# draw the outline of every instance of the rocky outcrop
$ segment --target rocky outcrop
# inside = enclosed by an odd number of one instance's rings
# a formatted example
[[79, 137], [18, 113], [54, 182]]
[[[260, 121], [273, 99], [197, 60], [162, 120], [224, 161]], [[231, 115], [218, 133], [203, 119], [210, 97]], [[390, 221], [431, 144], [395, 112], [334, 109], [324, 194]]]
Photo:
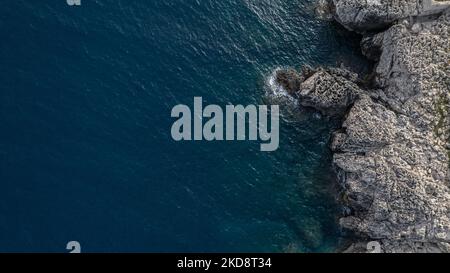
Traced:
[[397, 23], [382, 34], [378, 34], [376, 45], [382, 51], [376, 70], [376, 84], [380, 89], [361, 97], [351, 109], [344, 123], [342, 132], [337, 133], [333, 142], [332, 148], [335, 153], [334, 162], [344, 189], [345, 200], [352, 213], [340, 221], [343, 226], [373, 240], [379, 240], [382, 244], [382, 249], [387, 252], [450, 251], [450, 195], [448, 142], [449, 138], [450, 58], [450, 10], [446, 10], [437, 20], [416, 20]]
[[362, 91], [356, 83], [357, 81], [357, 75], [348, 71], [341, 69], [320, 69], [301, 84], [299, 92], [297, 92], [297, 96], [301, 105], [308, 107], [314, 107], [326, 115], [337, 115], [344, 112], [348, 107]]
[[276, 77], [276, 81], [287, 93], [296, 98], [303, 107], [312, 107], [327, 115], [337, 115], [342, 114], [362, 91], [357, 84], [358, 80], [358, 75], [347, 70], [338, 68], [323, 68], [313, 69], [309, 66], [305, 66], [300, 73], [293, 69], [281, 70], [277, 71]]
[[[430, 1], [334, 0], [336, 19], [351, 30], [368, 31], [389, 25], [383, 32], [367, 34], [362, 42], [362, 50], [369, 58], [378, 61], [371, 84], [361, 82], [356, 75], [341, 69], [317, 69], [312, 76], [303, 80], [295, 93], [302, 105], [313, 107], [328, 115], [345, 114], [341, 129], [334, 134], [331, 147], [334, 153], [333, 163], [343, 190], [342, 200], [346, 208], [346, 215], [340, 221], [343, 227], [356, 232], [361, 237], [348, 251], [361, 251], [363, 242], [376, 241], [380, 243], [382, 252], [450, 252], [450, 144], [450, 9], [441, 10], [448, 2], [435, 3]], [[407, 20], [398, 20], [407, 16], [416, 16]]]
[[389, 26], [400, 19], [408, 18], [418, 16], [426, 16], [436, 14], [444, 10], [449, 7], [449, 3], [445, 1], [427, 0], [332, 0], [332, 5], [334, 8], [334, 16], [337, 21], [350, 30], [363, 32], [385, 28]]

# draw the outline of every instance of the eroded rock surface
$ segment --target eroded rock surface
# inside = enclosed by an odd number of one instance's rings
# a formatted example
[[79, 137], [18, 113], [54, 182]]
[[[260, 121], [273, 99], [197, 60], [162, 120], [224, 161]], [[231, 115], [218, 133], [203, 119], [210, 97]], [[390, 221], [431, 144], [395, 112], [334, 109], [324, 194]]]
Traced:
[[363, 32], [366, 31], [381, 29], [389, 26], [397, 20], [417, 16], [425, 16], [435, 14], [444, 10], [449, 7], [448, 1], [422, 0], [332, 0], [332, 4], [334, 8], [335, 19], [350, 30]]
[[[355, 231], [361, 237], [348, 251], [361, 251], [363, 242], [374, 240], [380, 243], [383, 252], [450, 252], [450, 246], [450, 147], [449, 143], [450, 129], [450, 9], [442, 9], [448, 2], [435, 3], [430, 1], [334, 0], [336, 16], [341, 23], [350, 29], [361, 31], [367, 31], [393, 24], [383, 32], [367, 35], [362, 42], [363, 52], [372, 59], [378, 61], [371, 87], [361, 87], [356, 76], [341, 69], [319, 69], [311, 76], [305, 79], [296, 93], [302, 105], [313, 107], [327, 114], [346, 114], [341, 130], [335, 133], [332, 143], [334, 158], [333, 162], [343, 190], [343, 202], [347, 209], [347, 215], [340, 220], [342, 227]], [[416, 16], [407, 20], [396, 21], [406, 16]]]
[[343, 113], [348, 107], [362, 91], [356, 83], [357, 81], [357, 75], [343, 69], [320, 69], [301, 84], [299, 92], [297, 94], [300, 104], [307, 107], [314, 107], [324, 114], [333, 115]]

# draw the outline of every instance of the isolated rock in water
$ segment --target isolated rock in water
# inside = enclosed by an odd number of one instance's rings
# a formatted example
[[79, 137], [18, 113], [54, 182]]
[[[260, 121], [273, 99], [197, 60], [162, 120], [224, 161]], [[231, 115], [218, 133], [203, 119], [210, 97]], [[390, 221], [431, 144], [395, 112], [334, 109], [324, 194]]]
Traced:
[[290, 95], [295, 96], [296, 93], [300, 90], [300, 86], [303, 80], [303, 77], [296, 70], [292, 69], [288, 69], [284, 70], [280, 70], [276, 72], [276, 82], [284, 88]]
[[298, 95], [300, 104], [307, 107], [312, 107], [320, 111], [324, 114], [329, 115], [343, 114], [348, 107], [362, 91], [356, 84], [357, 75], [342, 69], [320, 69], [302, 83]]
[[380, 29], [387, 27], [398, 20], [415, 16], [425, 16], [439, 13], [446, 9], [450, 5], [448, 1], [418, 0], [398, 0], [396, 1], [390, 0], [332, 0], [334, 7], [334, 16], [337, 21], [350, 30], [362, 32]]

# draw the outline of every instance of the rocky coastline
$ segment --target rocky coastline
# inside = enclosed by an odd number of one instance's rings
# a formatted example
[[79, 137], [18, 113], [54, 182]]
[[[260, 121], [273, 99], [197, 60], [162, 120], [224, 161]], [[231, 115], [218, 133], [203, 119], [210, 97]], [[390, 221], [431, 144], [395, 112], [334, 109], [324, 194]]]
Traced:
[[330, 0], [329, 2], [321, 1], [320, 12], [330, 11], [332, 17], [346, 28], [362, 34], [361, 49], [366, 57], [377, 63], [371, 75], [362, 76], [342, 68], [315, 68], [305, 67], [300, 71], [286, 70], [278, 72], [277, 81], [304, 106], [314, 108], [325, 115], [342, 117], [342, 127], [334, 133], [331, 143], [333, 154], [333, 164], [342, 192], [340, 199], [345, 209], [345, 214], [340, 220], [341, 227], [357, 233], [358, 239], [345, 251], [352, 252], [367, 252], [367, 242], [375, 241], [381, 244], [381, 252], [450, 252], [450, 64], [450, 1], [414, 0]]

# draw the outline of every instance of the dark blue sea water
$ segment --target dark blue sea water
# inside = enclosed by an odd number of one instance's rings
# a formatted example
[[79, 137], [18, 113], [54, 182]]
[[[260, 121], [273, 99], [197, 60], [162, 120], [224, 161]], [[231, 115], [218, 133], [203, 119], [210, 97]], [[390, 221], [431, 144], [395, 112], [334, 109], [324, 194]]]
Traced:
[[69, 7], [64, 0], [40, 1], [15, 0], [2, 2], [0, 16], [0, 252], [66, 252], [67, 241], [78, 240], [84, 252], [274, 252], [335, 251], [343, 239], [336, 222], [340, 209], [336, 201], [328, 145], [333, 123], [308, 112], [294, 117], [286, 115], [282, 120], [280, 149], [273, 153], [260, 152], [258, 142], [174, 142], [170, 135], [172, 106], [180, 103], [192, 105], [194, 96], [202, 96], [207, 104], [259, 104], [264, 101], [266, 80], [274, 69], [285, 66], [300, 67], [304, 64], [319, 65], [335, 65], [345, 59], [359, 58], [354, 39], [338, 27], [314, 16], [314, 0], [132, 0], [82, 0], [81, 7]]

